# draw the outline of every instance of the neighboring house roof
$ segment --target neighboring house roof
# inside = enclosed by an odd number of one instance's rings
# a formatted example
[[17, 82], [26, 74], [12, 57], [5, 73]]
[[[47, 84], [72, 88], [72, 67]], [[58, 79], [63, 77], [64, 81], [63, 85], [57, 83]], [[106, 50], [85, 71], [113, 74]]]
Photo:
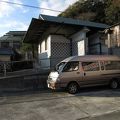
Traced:
[[10, 48], [0, 48], [0, 55], [14, 55], [14, 51]]
[[23, 35], [27, 32], [25, 31], [10, 31], [7, 33], [5, 34], [16, 35]]
[[[68, 18], [58, 17], [45, 15], [41, 15], [40, 14], [39, 19], [37, 19], [33, 18], [31, 22], [27, 32], [24, 39], [24, 42], [34, 43], [39, 41], [38, 40], [42, 39], [43, 35], [46, 31], [46, 30], [51, 27], [54, 29], [50, 31], [51, 33], [64, 34], [68, 36], [69, 36], [75, 33], [84, 27], [87, 27], [94, 30], [103, 30], [109, 27], [108, 25], [104, 24], [98, 23], [87, 21], [80, 20], [76, 19]], [[61, 33], [60, 29], [63, 28]], [[67, 32], [64, 30], [67, 29]]]
[[24, 34], [25, 36], [26, 31], [10, 31], [7, 33], [1, 37], [0, 36], [0, 41], [17, 41], [15, 40], [19, 41], [23, 40]]

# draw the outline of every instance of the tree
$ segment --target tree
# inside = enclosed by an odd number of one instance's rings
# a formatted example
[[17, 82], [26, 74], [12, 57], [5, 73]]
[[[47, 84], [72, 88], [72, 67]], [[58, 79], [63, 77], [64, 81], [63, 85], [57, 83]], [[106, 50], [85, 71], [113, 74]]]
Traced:
[[105, 10], [106, 18], [106, 23], [110, 24], [114, 24], [118, 22], [120, 22], [120, 0], [109, 0], [109, 3], [108, 1], [107, 6]]
[[60, 16], [74, 18], [85, 20], [87, 20], [97, 22], [103, 23], [110, 24], [110, 25], [120, 21], [120, 0], [84, 0], [82, 1], [80, 0], [78, 1], [71, 6], [68, 7], [64, 12], [59, 15]]
[[24, 53], [30, 51], [32, 51], [32, 44], [24, 43], [22, 43], [21, 52]]

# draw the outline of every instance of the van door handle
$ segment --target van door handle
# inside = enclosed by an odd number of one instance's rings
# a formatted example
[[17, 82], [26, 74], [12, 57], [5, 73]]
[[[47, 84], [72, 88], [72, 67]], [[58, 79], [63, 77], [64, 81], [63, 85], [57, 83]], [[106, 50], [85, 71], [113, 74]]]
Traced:
[[77, 72], [77, 74], [80, 74], [80, 72]]
[[86, 76], [86, 73], [84, 73], [84, 76]]

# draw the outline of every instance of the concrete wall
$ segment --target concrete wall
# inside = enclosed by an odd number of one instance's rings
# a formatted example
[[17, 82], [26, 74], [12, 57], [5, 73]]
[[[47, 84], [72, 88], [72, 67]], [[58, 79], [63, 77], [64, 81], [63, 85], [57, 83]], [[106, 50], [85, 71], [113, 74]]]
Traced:
[[0, 78], [0, 92], [3, 91], [16, 91], [27, 90], [40, 89], [38, 90], [43, 89], [47, 89], [47, 81], [46, 83], [48, 75], [49, 74], [33, 74], [29, 75], [23, 75], [14, 77], [12, 76], [13, 77]]
[[87, 48], [88, 40], [86, 36], [86, 32], [84, 31], [80, 31], [71, 36], [72, 40], [72, 53], [73, 57], [75, 55], [83, 55], [87, 54], [88, 49]]
[[108, 35], [108, 42], [109, 54], [118, 55], [120, 55], [120, 25], [115, 25], [117, 26], [113, 26], [113, 27], [109, 29], [113, 32], [109, 32]]
[[89, 52], [88, 50], [89, 54], [100, 54], [100, 43], [99, 45], [100, 41], [99, 36], [100, 38], [99, 33], [96, 33], [94, 34], [90, 36], [89, 36], [88, 40], [89, 44]]

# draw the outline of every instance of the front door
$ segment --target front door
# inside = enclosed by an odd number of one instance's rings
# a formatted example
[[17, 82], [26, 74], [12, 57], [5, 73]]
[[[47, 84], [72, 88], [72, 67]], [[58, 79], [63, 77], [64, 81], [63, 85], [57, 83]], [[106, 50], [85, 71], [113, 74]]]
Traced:
[[78, 82], [80, 79], [81, 78], [82, 79], [81, 73], [80, 70], [79, 61], [70, 61], [72, 62], [68, 62], [63, 69], [61, 74], [60, 75], [61, 87], [66, 87], [67, 86], [69, 82], [74, 81]]

